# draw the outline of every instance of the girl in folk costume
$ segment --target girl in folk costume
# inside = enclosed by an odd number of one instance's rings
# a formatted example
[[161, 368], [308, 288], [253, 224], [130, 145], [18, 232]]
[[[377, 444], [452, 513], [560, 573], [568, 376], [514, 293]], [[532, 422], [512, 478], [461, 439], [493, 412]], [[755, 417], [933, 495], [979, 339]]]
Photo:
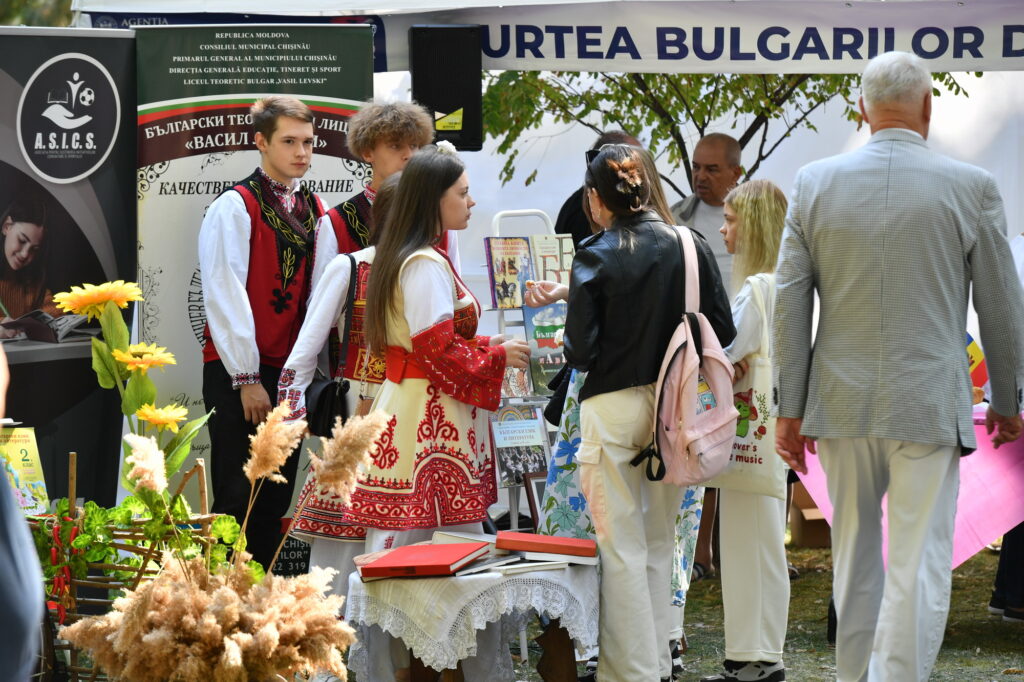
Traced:
[[[401, 171], [391, 175], [379, 186], [373, 206], [369, 248], [335, 256], [325, 269], [311, 297], [308, 312], [293, 349], [282, 370], [278, 391], [278, 402], [287, 401], [291, 409], [288, 421], [304, 418], [306, 414], [305, 393], [314, 376], [320, 351], [324, 346], [332, 328], [345, 330], [346, 309], [353, 261], [356, 271], [349, 347], [358, 350], [348, 358], [362, 364], [353, 373], [347, 363], [342, 368], [344, 376], [363, 382], [359, 392], [350, 389], [346, 396], [350, 414], [365, 413], [360, 407], [360, 395], [364, 394], [377, 371], [366, 372], [376, 362], [384, 363], [380, 356], [371, 357], [367, 354], [363, 324], [366, 302], [366, 286], [378, 236], [397, 187]], [[366, 534], [365, 527], [344, 523], [342, 519], [344, 507], [336, 495], [318, 489], [315, 473], [311, 471], [300, 491], [297, 507], [302, 509], [293, 526], [291, 533], [310, 544], [310, 565], [335, 568], [338, 572], [332, 584], [332, 592], [343, 596], [347, 594], [348, 576], [355, 568], [352, 558], [363, 553]], [[371, 384], [373, 393], [379, 384]], [[385, 371], [380, 367], [379, 373], [382, 378]]]
[[[0, 303], [4, 307], [3, 323], [37, 309], [41, 309], [55, 317], [62, 314], [53, 302], [51, 293], [44, 284], [47, 238], [46, 207], [40, 198], [30, 196], [15, 198], [0, 216], [0, 232], [2, 236], [3, 254], [0, 258]], [[9, 338], [19, 334], [18, 330], [0, 328], [0, 338]]]
[[[719, 516], [722, 588], [725, 620], [725, 659], [723, 672], [702, 678], [702, 682], [744, 681], [777, 682], [785, 679], [785, 668], [781, 659], [787, 626], [790, 582], [785, 551], [786, 500], [775, 497], [721, 487]], [[770, 356], [769, 348], [762, 347], [770, 335], [775, 294], [775, 269], [787, 206], [785, 195], [775, 184], [765, 180], [751, 180], [732, 190], [725, 199], [722, 232], [728, 253], [733, 254], [732, 286], [739, 289], [733, 301], [733, 317], [738, 336], [723, 350], [736, 367], [735, 381], [740, 381], [753, 364], [752, 356]], [[775, 457], [772, 445], [766, 457]]]
[[[403, 173], [377, 246], [367, 294], [367, 341], [371, 351], [386, 353], [387, 375], [373, 406], [394, 416], [371, 451], [372, 465], [360, 476], [344, 520], [367, 527], [366, 552], [429, 540], [437, 527], [480, 533], [487, 508], [496, 501], [496, 477], [488, 443], [488, 412], [498, 407], [504, 368], [527, 366], [530, 351], [525, 341], [476, 336], [480, 307], [439, 246], [447, 231], [467, 228], [473, 202], [463, 164], [448, 142], [415, 153]], [[408, 651], [392, 647], [386, 635], [366, 639], [369, 679], [387, 681], [408, 665]], [[499, 628], [490, 626], [478, 639], [478, 655], [462, 661], [466, 679], [494, 679], [495, 656], [500, 645]]]

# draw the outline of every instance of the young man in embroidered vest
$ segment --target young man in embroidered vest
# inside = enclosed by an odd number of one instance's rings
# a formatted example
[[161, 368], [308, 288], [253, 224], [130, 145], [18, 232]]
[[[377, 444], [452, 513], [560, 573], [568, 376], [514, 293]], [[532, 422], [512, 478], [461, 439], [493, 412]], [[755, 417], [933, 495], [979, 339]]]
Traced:
[[[261, 154], [261, 165], [248, 177], [220, 195], [208, 208], [199, 235], [199, 259], [208, 324], [205, 332], [203, 394], [207, 410], [216, 409], [209, 423], [214, 512], [234, 515], [240, 522], [246, 511], [251, 486], [241, 470], [248, 456], [249, 436], [272, 408], [270, 395], [275, 395], [280, 371], [294, 343], [304, 318], [311, 284], [312, 259], [316, 227], [325, 210], [323, 202], [300, 182], [310, 166], [314, 137], [313, 116], [308, 107], [295, 98], [270, 95], [251, 106], [256, 144]], [[247, 550], [266, 568], [281, 537], [281, 517], [287, 513], [292, 491], [292, 485], [264, 485], [249, 518]], [[294, 481], [298, 457], [296, 450], [281, 470], [290, 483]]]

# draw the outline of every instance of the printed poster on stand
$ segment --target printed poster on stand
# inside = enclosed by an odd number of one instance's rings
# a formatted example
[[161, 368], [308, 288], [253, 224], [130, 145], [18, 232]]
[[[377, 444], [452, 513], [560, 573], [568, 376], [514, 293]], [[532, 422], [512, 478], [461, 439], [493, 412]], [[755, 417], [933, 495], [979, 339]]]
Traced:
[[[260, 162], [248, 111], [254, 101], [270, 94], [294, 95], [310, 106], [315, 115], [316, 140], [311, 168], [303, 180], [331, 207], [355, 194], [370, 182], [369, 166], [349, 155], [346, 143], [347, 119], [372, 97], [373, 48], [371, 27], [364, 25], [285, 25], [179, 26], [138, 29], [137, 192], [139, 223], [139, 279], [146, 300], [140, 307], [140, 341], [166, 346], [178, 359], [173, 371], [153, 374], [161, 400], [189, 407], [191, 420], [205, 412], [202, 396], [202, 342], [206, 322], [197, 251], [198, 233], [207, 207], [223, 192], [253, 172]], [[192, 456], [209, 458], [209, 442], [205, 429], [193, 443]]]
[[[80, 284], [135, 278], [135, 205], [131, 193], [136, 167], [134, 138], [135, 64], [133, 31], [0, 27], [0, 198], [0, 236], [3, 240], [3, 255], [0, 259], [0, 319], [3, 347], [12, 371], [6, 415], [35, 430], [42, 467], [52, 499], [67, 495], [69, 450], [79, 454], [78, 489], [84, 497], [105, 505], [114, 503], [121, 422], [117, 392], [100, 389], [92, 369], [89, 334], [65, 332], [73, 318], [62, 316], [51, 297]], [[84, 323], [75, 332], [98, 327]]]

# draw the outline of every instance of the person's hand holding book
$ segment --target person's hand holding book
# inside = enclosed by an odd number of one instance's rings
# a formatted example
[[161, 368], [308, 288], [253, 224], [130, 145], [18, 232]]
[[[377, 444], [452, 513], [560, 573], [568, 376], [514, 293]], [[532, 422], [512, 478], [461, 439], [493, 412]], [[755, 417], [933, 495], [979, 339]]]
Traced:
[[[23, 333], [20, 330], [0, 327], [0, 339], [11, 339]], [[1, 324], [13, 321], [11, 317], [5, 315], [0, 321]]]
[[530, 350], [526, 341], [521, 339], [511, 339], [502, 343], [501, 346], [505, 349], [506, 361], [506, 367], [517, 368], [526, 368], [529, 362]]

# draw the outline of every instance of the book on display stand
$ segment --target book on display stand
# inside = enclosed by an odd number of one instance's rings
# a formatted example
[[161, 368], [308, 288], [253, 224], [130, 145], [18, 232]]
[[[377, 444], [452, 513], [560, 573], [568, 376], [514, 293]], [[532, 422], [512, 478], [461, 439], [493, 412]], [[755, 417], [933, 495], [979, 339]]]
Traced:
[[535, 278], [539, 281], [551, 281], [568, 285], [571, 271], [571, 266], [575, 251], [571, 235], [565, 234], [537, 234], [530, 237], [530, 246], [534, 264], [534, 270]]
[[492, 307], [501, 310], [517, 309], [522, 307], [526, 283], [533, 280], [533, 267], [529, 241], [526, 237], [485, 237], [485, 252], [487, 261]]
[[530, 374], [535, 394], [539, 396], [550, 396], [553, 392], [548, 385], [565, 364], [563, 337], [568, 305], [562, 300], [539, 308], [523, 307], [524, 324], [530, 352]]
[[499, 474], [499, 485], [506, 488], [523, 485], [523, 476], [527, 473], [546, 470], [550, 451], [549, 439], [541, 408], [531, 404], [510, 404], [503, 405], [496, 413], [489, 416], [492, 450], [497, 461]]

